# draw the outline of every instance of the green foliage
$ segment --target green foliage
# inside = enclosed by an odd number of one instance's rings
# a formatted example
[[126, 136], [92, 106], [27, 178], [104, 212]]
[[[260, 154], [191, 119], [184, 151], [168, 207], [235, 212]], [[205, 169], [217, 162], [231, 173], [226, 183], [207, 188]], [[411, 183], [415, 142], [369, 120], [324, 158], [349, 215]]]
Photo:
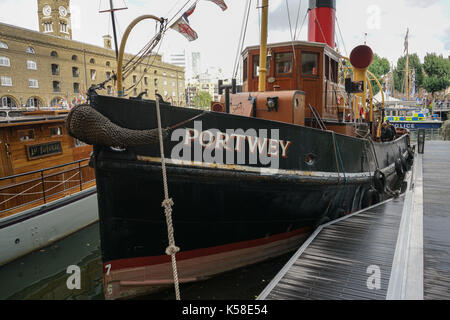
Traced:
[[[389, 62], [386, 58], [382, 58], [380, 57], [376, 54], [374, 54], [374, 59], [370, 67], [369, 66], [369, 71], [373, 73], [380, 83], [382, 83], [382, 79], [381, 78], [387, 74], [390, 70], [390, 66]], [[380, 90], [376, 82], [375, 81], [371, 81], [373, 92], [374, 95], [378, 93]]]
[[423, 67], [427, 75], [424, 80], [424, 88], [429, 92], [433, 93], [446, 89], [450, 84], [450, 61], [442, 56], [443, 55], [438, 56], [434, 53], [430, 53], [425, 56]]
[[[406, 57], [400, 57], [397, 62], [397, 66], [394, 70], [394, 82], [395, 90], [401, 92], [405, 92], [405, 83], [406, 61]], [[423, 67], [419, 57], [416, 53], [409, 55], [409, 68], [410, 72], [415, 69], [415, 77], [416, 93], [419, 88], [423, 86], [424, 76]]]
[[209, 94], [210, 93], [205, 91], [201, 91], [199, 92], [198, 107], [200, 109], [209, 110], [210, 108], [211, 103], [213, 99], [213, 97]]

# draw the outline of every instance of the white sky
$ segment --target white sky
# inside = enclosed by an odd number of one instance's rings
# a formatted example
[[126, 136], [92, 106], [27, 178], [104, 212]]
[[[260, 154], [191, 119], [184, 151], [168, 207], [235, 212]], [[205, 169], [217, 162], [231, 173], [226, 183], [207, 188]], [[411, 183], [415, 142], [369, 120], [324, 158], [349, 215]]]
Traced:
[[[337, 15], [346, 50], [341, 46], [341, 52], [349, 54], [352, 48], [364, 42], [364, 33], [368, 33], [367, 44], [379, 55], [386, 58], [395, 64], [397, 60], [403, 53], [403, 46], [406, 29], [410, 29], [409, 45], [411, 53], [418, 53], [421, 60], [429, 52], [435, 52], [446, 57], [450, 55], [450, 0], [337, 0]], [[171, 30], [167, 33], [160, 51], [164, 55], [186, 51], [189, 56], [191, 52], [201, 52], [202, 71], [211, 66], [223, 69], [225, 79], [232, 76], [246, 0], [225, 0], [229, 9], [223, 12], [212, 2], [200, 0], [194, 13], [189, 17], [191, 27], [197, 32], [199, 39], [192, 42], [187, 41], [184, 37]], [[102, 36], [112, 31], [109, 13], [98, 14], [99, 8], [104, 9], [109, 6], [109, 0], [71, 0], [73, 39], [101, 46], [103, 45]], [[150, 14], [170, 18], [189, 0], [114, 0], [115, 6], [123, 6], [125, 2], [129, 9], [117, 12], [118, 28], [121, 35], [131, 20], [143, 14]], [[291, 41], [286, 5], [287, 1], [290, 11], [291, 25], [296, 26], [298, 6], [301, 5], [298, 29], [305, 16], [308, 0], [268, 0], [270, 4], [269, 24], [269, 42]], [[37, 0], [0, 0], [0, 22], [31, 29], [38, 31]], [[140, 23], [129, 39], [126, 52], [135, 53], [154, 35], [155, 23], [150, 21]], [[259, 15], [256, 8], [258, 0], [252, 0], [252, 4], [245, 45], [253, 45], [259, 43]], [[307, 25], [306, 21], [297, 40], [306, 40]]]

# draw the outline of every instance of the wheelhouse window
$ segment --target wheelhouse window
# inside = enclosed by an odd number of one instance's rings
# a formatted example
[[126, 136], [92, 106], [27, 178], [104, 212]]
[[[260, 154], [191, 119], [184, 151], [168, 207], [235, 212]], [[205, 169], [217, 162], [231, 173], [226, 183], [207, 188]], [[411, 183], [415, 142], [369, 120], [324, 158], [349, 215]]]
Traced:
[[302, 52], [302, 75], [313, 76], [317, 76], [318, 74], [318, 54], [316, 53], [308, 53], [304, 52], [303, 54]]
[[0, 66], [9, 67], [10, 67], [10, 60], [9, 58], [4, 56], [0, 56]]
[[76, 147], [80, 147], [85, 146], [87, 145], [83, 142], [75, 138], [74, 139], [74, 146]]
[[330, 75], [332, 77], [329, 79], [335, 83], [338, 83], [338, 62], [332, 59], [331, 58], [330, 63], [331, 72]]
[[330, 59], [326, 54], [325, 56], [325, 78], [326, 80], [330, 80]]
[[293, 65], [293, 55], [292, 51], [287, 53], [280, 53], [276, 54], [275, 58], [276, 68], [276, 73], [277, 75], [282, 74], [287, 74], [292, 73]]
[[246, 81], [248, 76], [248, 72], [247, 68], [248, 64], [248, 58], [245, 58], [243, 62], [243, 81]]
[[[255, 55], [253, 58], [253, 78], [255, 78], [259, 76], [259, 55]], [[267, 71], [267, 74], [271, 73], [270, 72], [270, 59], [267, 59], [266, 67]]]
[[27, 63], [27, 69], [32, 70], [37, 70], [37, 63], [34, 61], [28, 60]]
[[28, 129], [24, 130], [18, 130], [18, 137], [19, 141], [30, 141], [35, 139], [35, 134], [33, 129]]

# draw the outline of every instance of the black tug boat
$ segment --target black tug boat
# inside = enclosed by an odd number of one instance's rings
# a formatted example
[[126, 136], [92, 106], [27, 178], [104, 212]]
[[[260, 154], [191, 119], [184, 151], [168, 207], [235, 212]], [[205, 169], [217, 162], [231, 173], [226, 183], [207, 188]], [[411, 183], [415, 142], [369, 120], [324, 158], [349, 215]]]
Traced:
[[[337, 80], [342, 57], [334, 50], [334, 43], [321, 43], [324, 38], [334, 39], [334, 19], [335, 1], [310, 1], [310, 41], [277, 44], [247, 48], [243, 54], [244, 76], [244, 92], [227, 95], [226, 101], [214, 103], [209, 112], [173, 106], [163, 101], [159, 102], [162, 129], [184, 123], [173, 129], [164, 141], [164, 154], [168, 187], [173, 203], [173, 224], [175, 239], [181, 250], [176, 256], [179, 282], [188, 282], [202, 279], [294, 250], [317, 225], [379, 202], [398, 193], [413, 157], [409, 143], [409, 135], [399, 133], [394, 141], [380, 143], [377, 119], [383, 119], [382, 110], [366, 109], [366, 71], [372, 60], [372, 51], [366, 46], [356, 47], [350, 58], [354, 70], [352, 82], [348, 82], [347, 91], [357, 92], [351, 96]], [[98, 196], [105, 297], [111, 299], [135, 296], [173, 283], [171, 257], [166, 255], [167, 233], [166, 219], [161, 206], [164, 196], [160, 148], [159, 143], [117, 147], [95, 142], [92, 162], [95, 168]], [[91, 93], [91, 107], [119, 127], [140, 131], [158, 128], [157, 102], [102, 96]], [[267, 69], [267, 91], [257, 91], [256, 84]], [[358, 96], [363, 103], [363, 115], [356, 106]], [[271, 57], [264, 63], [267, 50]]]

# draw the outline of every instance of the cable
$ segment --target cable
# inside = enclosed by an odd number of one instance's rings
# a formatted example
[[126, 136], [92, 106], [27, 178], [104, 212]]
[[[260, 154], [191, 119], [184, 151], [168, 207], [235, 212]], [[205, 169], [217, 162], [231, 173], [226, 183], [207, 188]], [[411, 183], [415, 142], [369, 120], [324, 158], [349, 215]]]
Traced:
[[244, 15], [243, 22], [241, 28], [240, 42], [238, 45], [238, 50], [236, 55], [235, 64], [233, 70], [233, 74], [232, 78], [236, 78], [238, 72], [240, 60], [239, 57], [242, 51], [243, 46], [245, 41], [246, 33], [250, 11], [251, 5], [252, 0], [247, 0], [247, 8], [246, 6], [247, 11], [245, 15], [245, 12]]

